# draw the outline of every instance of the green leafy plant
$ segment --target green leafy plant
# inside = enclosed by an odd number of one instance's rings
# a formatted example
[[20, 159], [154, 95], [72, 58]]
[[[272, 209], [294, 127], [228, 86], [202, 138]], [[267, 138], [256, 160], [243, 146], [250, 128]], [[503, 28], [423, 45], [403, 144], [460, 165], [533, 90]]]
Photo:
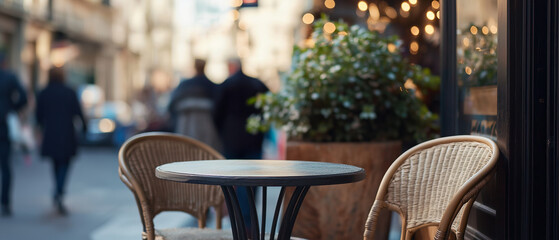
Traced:
[[[305, 48], [295, 47], [292, 68], [284, 82], [283, 88], [279, 92], [259, 95], [249, 102], [262, 110], [261, 114], [253, 115], [248, 120], [246, 129], [250, 132], [265, 131], [273, 126], [282, 127], [292, 139], [319, 142], [352, 142], [400, 139], [406, 141], [422, 140], [431, 137], [438, 116], [431, 113], [416, 95], [415, 89], [406, 89], [407, 85], [422, 86], [438, 86], [440, 82], [439, 78], [431, 75], [429, 71], [406, 61], [400, 53], [400, 42], [397, 37], [382, 37], [376, 32], [372, 32], [357, 26], [349, 26], [342, 22], [334, 22], [335, 30], [331, 33], [325, 33], [323, 26], [329, 22], [325, 16], [315, 22], [312, 37], [315, 46]], [[407, 80], [415, 84], [406, 84]]]

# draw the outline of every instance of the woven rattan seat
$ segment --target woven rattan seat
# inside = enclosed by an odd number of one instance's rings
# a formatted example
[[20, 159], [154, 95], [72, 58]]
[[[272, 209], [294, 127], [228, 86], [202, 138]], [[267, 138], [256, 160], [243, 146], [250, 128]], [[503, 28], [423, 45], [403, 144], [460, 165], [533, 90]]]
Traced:
[[[136, 200], [144, 230], [143, 237], [148, 240], [163, 239], [167, 240], [176, 239], [194, 239], [199, 240], [220, 239], [232, 239], [231, 231], [221, 231], [222, 207], [224, 199], [220, 186], [216, 186], [180, 183], [158, 179], [155, 175], [155, 168], [160, 165], [173, 162], [182, 161], [216, 159], [224, 159], [222, 155], [203, 143], [187, 137], [168, 133], [144, 133], [133, 137], [123, 144], [119, 152], [119, 174], [121, 179], [132, 192]], [[155, 216], [164, 211], [180, 211], [190, 214], [198, 219], [198, 228], [163, 229], [155, 231], [153, 220]], [[216, 225], [217, 229], [205, 229], [207, 214], [209, 207], [214, 207], [217, 221]]]
[[495, 143], [489, 139], [477, 136], [451, 136], [428, 141], [414, 147], [402, 154], [390, 167], [383, 178], [365, 226], [364, 239], [368, 240], [373, 239], [377, 219], [380, 211], [386, 209], [398, 212], [401, 218], [402, 226], [401, 239], [411, 239], [415, 231], [426, 226], [439, 226], [434, 239], [449, 239], [453, 232], [457, 239], [463, 239], [470, 210], [480, 190], [493, 174], [498, 158], [499, 151]]

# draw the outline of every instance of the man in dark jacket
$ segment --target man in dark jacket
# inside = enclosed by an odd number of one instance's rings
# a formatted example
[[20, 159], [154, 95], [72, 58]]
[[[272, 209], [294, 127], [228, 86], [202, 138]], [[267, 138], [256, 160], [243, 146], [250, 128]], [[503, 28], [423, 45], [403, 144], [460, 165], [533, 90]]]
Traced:
[[[243, 73], [241, 63], [238, 59], [230, 63], [238, 70], [221, 85], [215, 110], [215, 119], [217, 128], [223, 144], [223, 149], [224, 156], [228, 159], [262, 159], [262, 151], [263, 133], [253, 135], [246, 131], [247, 118], [252, 114], [259, 113], [257, 109], [246, 102], [258, 94], [267, 92], [268, 88], [259, 80], [248, 76]], [[248, 202], [248, 195], [246, 187], [237, 187], [237, 194], [241, 208], [242, 213], [247, 231], [251, 228], [250, 223], [250, 214]]]
[[172, 129], [176, 132], [196, 139], [205, 143], [219, 151], [221, 145], [215, 128], [212, 114], [215, 102], [215, 98], [217, 90], [217, 85], [210, 81], [204, 73], [205, 65], [205, 61], [197, 58], [194, 65], [196, 74], [193, 78], [182, 81], [172, 93], [168, 109], [170, 113]]
[[0, 56], [0, 168], [2, 176], [1, 203], [2, 207], [2, 215], [7, 216], [11, 215], [10, 201], [11, 181], [11, 168], [9, 158], [10, 160], [11, 145], [8, 131], [7, 116], [10, 111], [16, 111], [22, 108], [27, 102], [26, 93], [15, 75], [3, 69], [4, 63], [3, 56]]
[[219, 93], [216, 103], [214, 118], [223, 144], [223, 152], [226, 157], [232, 159], [258, 159], [262, 158], [262, 150], [263, 134], [251, 134], [246, 131], [246, 123], [249, 116], [259, 112], [256, 108], [248, 104], [247, 101], [258, 94], [267, 92], [268, 88], [260, 80], [248, 76], [243, 73], [240, 61], [236, 60], [231, 63], [239, 70], [223, 82], [220, 86]]
[[46, 88], [40, 92], [37, 99], [36, 118], [38, 123], [42, 128], [43, 136], [41, 152], [42, 156], [48, 157], [52, 160], [54, 175], [56, 186], [54, 195], [54, 199], [58, 212], [62, 215], [68, 214], [62, 203], [66, 179], [71, 159], [76, 154], [77, 148], [77, 137], [74, 125], [74, 118], [79, 116], [85, 133], [86, 124], [76, 92], [64, 84], [65, 79], [64, 70], [61, 68], [53, 68], [49, 70], [49, 82]]

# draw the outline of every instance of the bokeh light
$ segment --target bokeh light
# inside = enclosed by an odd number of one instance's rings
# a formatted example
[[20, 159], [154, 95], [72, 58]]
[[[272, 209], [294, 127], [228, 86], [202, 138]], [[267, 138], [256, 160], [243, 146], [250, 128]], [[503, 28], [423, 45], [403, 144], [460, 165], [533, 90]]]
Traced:
[[402, 2], [401, 7], [402, 10], [406, 12], [407, 12], [409, 11], [411, 7], [408, 2]]
[[369, 6], [369, 10], [370, 18], [375, 21], [378, 21], [380, 18], [380, 13], [379, 9], [377, 5], [373, 3], [372, 2]]
[[312, 24], [314, 21], [314, 15], [310, 13], [307, 13], [303, 15], [302, 19], [303, 23], [308, 24]]
[[441, 4], [437, 1], [432, 1], [431, 5], [433, 8], [434, 9], [439, 9], [440, 5]]
[[397, 17], [397, 13], [395, 9], [391, 7], [386, 7], [385, 9], [385, 13], [389, 18], [394, 19]]
[[419, 29], [417, 26], [413, 26], [410, 28], [410, 33], [411, 31], [412, 35], [416, 36], [419, 35], [420, 30]]
[[100, 120], [98, 126], [100, 132], [105, 133], [113, 132], [115, 129], [116, 125], [114, 121], [110, 119], [106, 118], [104, 118]]
[[497, 26], [493, 25], [489, 27], [491, 28], [490, 29], [491, 33], [496, 34], [498, 29]]
[[463, 41], [463, 46], [465, 47], [469, 47], [470, 43], [470, 42], [469, 38], [465, 37], [464, 36], [462, 43]]
[[396, 52], [397, 48], [395, 44], [391, 43], [387, 45], [388, 50], [392, 53]]
[[431, 24], [427, 24], [425, 27], [425, 32], [430, 35], [434, 33], [434, 28]]
[[416, 41], [412, 41], [410, 44], [410, 53], [414, 54], [418, 54], [417, 53], [419, 49], [419, 45]]
[[326, 0], [324, 3], [325, 7], [329, 9], [333, 9], [335, 6], [335, 1], [333, 0]]
[[476, 35], [478, 32], [478, 28], [475, 26], [471, 26], [470, 31], [473, 35]]
[[432, 20], [436, 19], [435, 18], [435, 13], [432, 11], [427, 11], [426, 15], [427, 19]]
[[331, 34], [332, 33], [335, 31], [336, 27], [332, 22], [328, 22], [324, 24], [323, 28], [324, 32]]
[[239, 19], [239, 11], [237, 10], [232, 10], [231, 13], [232, 16], [235, 21]]
[[368, 7], [368, 4], [364, 1], [359, 1], [358, 4], [358, 8], [359, 10], [364, 12], [367, 11]]
[[482, 28], [482, 32], [485, 36], [486, 35], [489, 33], [489, 28], [487, 26], [483, 26]]
[[242, 0], [231, 0], [231, 6], [235, 8], [241, 7], [243, 2]]
[[471, 75], [472, 71], [472, 69], [468, 66], [465, 67], [465, 72], [467, 75]]

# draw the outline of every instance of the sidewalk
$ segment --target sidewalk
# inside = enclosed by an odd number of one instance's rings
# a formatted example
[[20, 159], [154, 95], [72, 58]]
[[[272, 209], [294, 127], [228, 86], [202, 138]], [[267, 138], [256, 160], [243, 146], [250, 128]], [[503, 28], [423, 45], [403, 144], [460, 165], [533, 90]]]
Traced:
[[[34, 156], [31, 164], [25, 163], [19, 153], [14, 154], [12, 164], [14, 180], [12, 197], [13, 201], [13, 216], [9, 218], [0, 217], [0, 227], [1, 239], [33, 240], [37, 239], [56, 240], [79, 240], [83, 239], [98, 240], [116, 239], [121, 240], [140, 240], [142, 227], [135, 201], [131, 193], [119, 179], [118, 174], [117, 149], [111, 148], [97, 148], [90, 147], [81, 149], [71, 168], [68, 181], [66, 203], [69, 213], [68, 217], [61, 217], [55, 211], [52, 201], [53, 183], [50, 162], [39, 160], [38, 156]], [[156, 217], [155, 224], [158, 228], [188, 227], [197, 227], [197, 221], [186, 213], [163, 213]], [[268, 188], [267, 219], [267, 232], [270, 232], [272, 219], [279, 188]], [[222, 220], [224, 230], [230, 228], [230, 223], [228, 217]], [[215, 219], [210, 215], [208, 222], [208, 227], [215, 227]], [[261, 196], [257, 196], [257, 202], [260, 202]], [[392, 234], [390, 239], [397, 237]], [[258, 212], [262, 207], [258, 206]]]
[[[12, 160], [13, 178], [13, 216], [9, 218], [0, 217], [0, 232], [3, 239], [32, 240], [39, 239], [68, 240], [86, 239], [97, 240], [115, 239], [124, 240], [140, 240], [142, 227], [135, 201], [131, 193], [119, 179], [118, 174], [117, 149], [111, 148], [98, 148], [88, 147], [81, 149], [71, 168], [68, 181], [66, 203], [69, 213], [68, 217], [62, 217], [57, 214], [52, 202], [53, 183], [50, 163], [39, 159], [36, 155], [32, 157], [31, 163], [25, 163], [20, 153], [15, 153]], [[187, 227], [197, 227], [196, 219], [187, 214], [176, 212], [159, 214], [155, 219], [155, 225], [159, 228]], [[269, 188], [267, 209], [267, 231], [269, 232], [276, 200], [279, 193], [279, 188]], [[228, 217], [222, 220], [224, 230], [230, 228], [230, 223]], [[209, 216], [208, 227], [215, 227], [215, 220], [214, 216]], [[258, 206], [259, 212], [262, 207]]]

